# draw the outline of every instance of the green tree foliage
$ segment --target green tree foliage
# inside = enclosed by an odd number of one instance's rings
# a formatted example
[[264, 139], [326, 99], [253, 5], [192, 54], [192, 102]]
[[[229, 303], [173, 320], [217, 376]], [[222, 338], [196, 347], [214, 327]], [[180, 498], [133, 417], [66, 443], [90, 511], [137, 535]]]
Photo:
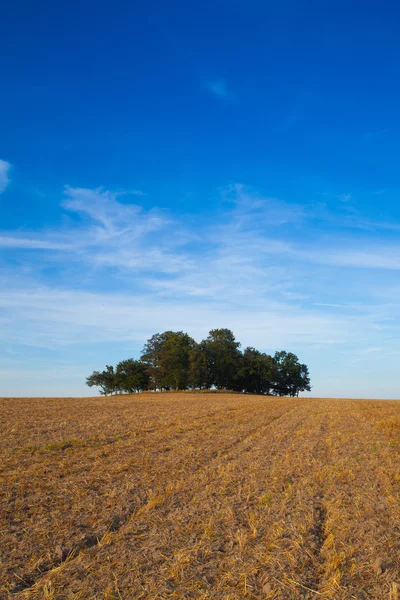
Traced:
[[126, 359], [119, 363], [116, 368], [116, 384], [119, 390], [130, 394], [142, 391], [148, 389], [150, 378], [147, 372], [147, 367], [142, 361], [133, 359]]
[[239, 349], [240, 343], [236, 342], [234, 334], [228, 329], [214, 329], [210, 331], [208, 336], [204, 343], [205, 350], [208, 357], [210, 374], [212, 383], [219, 389], [236, 389], [239, 381], [239, 372], [242, 356]]
[[274, 362], [272, 357], [251, 347], [247, 347], [243, 353], [242, 366], [240, 372], [240, 387], [248, 392], [260, 394], [270, 394], [274, 377]]
[[169, 332], [162, 349], [161, 357], [161, 363], [164, 373], [164, 388], [179, 390], [188, 388], [189, 383], [190, 354], [196, 343], [187, 333], [181, 332]]
[[274, 364], [273, 390], [276, 395], [284, 396], [285, 395], [296, 396], [302, 391], [311, 391], [309, 372], [306, 365], [300, 364], [296, 355], [289, 352], [281, 351], [275, 353], [273, 358]]
[[212, 380], [210, 366], [210, 359], [207, 350], [207, 345], [204, 341], [199, 344], [195, 344], [190, 353], [189, 362], [189, 383], [190, 387], [200, 389], [209, 389], [212, 385]]
[[189, 384], [190, 375], [190, 356], [192, 351], [196, 345], [195, 341], [187, 334], [181, 331], [177, 332], [168, 331], [161, 334], [155, 334], [147, 342], [144, 348], [142, 356], [142, 360], [146, 365], [153, 389], [173, 389], [178, 390], [187, 388]]
[[86, 384], [90, 387], [96, 386], [100, 388], [100, 393], [103, 395], [108, 395], [113, 393], [117, 391], [118, 387], [116, 379], [116, 375], [113, 366], [107, 365], [105, 369], [101, 372], [95, 370], [86, 380]]
[[234, 390], [251, 393], [295, 396], [301, 392], [311, 390], [309, 372], [306, 364], [301, 364], [295, 354], [280, 350], [272, 357], [249, 346], [242, 353], [233, 333], [228, 329], [212, 329], [207, 338], [198, 344], [186, 333], [169, 331], [153, 335], [145, 344], [141, 360], [129, 359], [120, 362], [115, 369], [107, 365], [103, 372], [96, 371], [86, 379], [87, 386], [97, 386], [105, 396], [116, 391], [134, 393], [148, 389], [163, 390], [209, 389], [213, 387], [220, 389]]
[[164, 389], [164, 385], [165, 372], [163, 368], [161, 359], [163, 347], [168, 337], [169, 332], [165, 332], [160, 334], [158, 333], [153, 335], [146, 343], [143, 350], [141, 359], [146, 366], [148, 374], [150, 378], [150, 385], [152, 389]]

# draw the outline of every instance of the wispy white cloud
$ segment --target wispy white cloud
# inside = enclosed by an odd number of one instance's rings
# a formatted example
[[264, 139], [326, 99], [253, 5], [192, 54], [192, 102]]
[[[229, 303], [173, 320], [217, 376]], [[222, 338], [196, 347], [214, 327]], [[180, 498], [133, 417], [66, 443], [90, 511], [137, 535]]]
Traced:
[[76, 188], [65, 186], [65, 199], [61, 205], [68, 210], [89, 217], [92, 222], [96, 223], [102, 227], [103, 233], [113, 236], [118, 236], [122, 234], [130, 232], [137, 236], [147, 232], [156, 230], [164, 224], [164, 218], [161, 214], [154, 210], [146, 214], [141, 206], [136, 204], [127, 204], [119, 202], [117, 198], [123, 194], [108, 191], [101, 188], [94, 189]]
[[221, 194], [224, 200], [231, 203], [233, 210], [229, 212], [229, 217], [241, 226], [248, 224], [253, 228], [257, 223], [259, 227], [285, 225], [285, 224], [299, 222], [308, 217], [307, 210], [305, 206], [293, 203], [289, 203], [277, 198], [271, 197], [266, 197], [244, 184], [236, 183], [221, 189]]
[[33, 239], [23, 236], [0, 236], [0, 247], [6, 248], [23, 249], [61, 250], [65, 251], [71, 249], [71, 245], [69, 244], [56, 241], [52, 241], [48, 239]]
[[[274, 278], [290, 263], [317, 264], [339, 267], [400, 270], [400, 244], [378, 242], [372, 237], [358, 238], [357, 246], [350, 237], [321, 235], [315, 230], [312, 240], [303, 239], [301, 235], [293, 236], [291, 232], [301, 232], [313, 217], [310, 207], [287, 203], [275, 198], [263, 197], [242, 184], [234, 184], [221, 191], [228, 208], [220, 216], [217, 224], [206, 223], [201, 230], [156, 209], [146, 211], [138, 204], [120, 202], [118, 194], [102, 189], [65, 188], [65, 198], [62, 203], [66, 211], [81, 215], [82, 219], [58, 231], [50, 230], [39, 232], [6, 232], [0, 236], [0, 247], [4, 248], [58, 251], [64, 253], [79, 254], [80, 260], [99, 267], [114, 267], [125, 272], [147, 271], [152, 288], [179, 290], [183, 293], [186, 285], [189, 295], [193, 296], [197, 288], [202, 297], [214, 288], [217, 295], [228, 275], [233, 272], [237, 284], [239, 277], [243, 279], [243, 289], [254, 290], [254, 281], [270, 286], [272, 269]], [[174, 280], [160, 278], [161, 273], [175, 275]], [[204, 287], [206, 281], [212, 281], [212, 285]], [[201, 285], [194, 283], [197, 278]]]
[[141, 342], [155, 331], [166, 329], [186, 329], [199, 340], [206, 335], [210, 328], [225, 325], [232, 328], [244, 344], [278, 347], [283, 343], [342, 343], [348, 340], [354, 327], [349, 317], [340, 320], [296, 308], [287, 304], [271, 301], [266, 305], [231, 302], [227, 298], [211, 305], [207, 300], [193, 303], [190, 298], [178, 298], [166, 300], [156, 295], [149, 294], [102, 292], [83, 292], [72, 289], [55, 289], [32, 285], [25, 289], [12, 288], [0, 297], [0, 305], [6, 320], [2, 327], [10, 341], [47, 348], [79, 343], [83, 338], [87, 344], [116, 341], [133, 341]]
[[8, 185], [10, 181], [9, 175], [11, 167], [11, 165], [9, 162], [0, 159], [0, 193], [4, 192]]
[[386, 348], [378, 356], [384, 356], [393, 349], [394, 324], [400, 315], [400, 306], [393, 305], [393, 284], [385, 297], [381, 285], [379, 297], [373, 294], [374, 279], [365, 274], [366, 282], [354, 293], [354, 269], [372, 268], [383, 276], [400, 266], [400, 246], [384, 244], [375, 231], [357, 232], [357, 243], [347, 232], [321, 233], [311, 207], [261, 195], [243, 185], [234, 184], [221, 191], [221, 210], [214, 219], [177, 218], [157, 209], [145, 210], [137, 201], [103, 189], [66, 188], [62, 203], [66, 218], [62, 228], [37, 231], [9, 231], [0, 236], [0, 247], [23, 252], [21, 266], [2, 270], [0, 282], [3, 292], [0, 296], [0, 321], [2, 332], [10, 345], [53, 349], [82, 344], [132, 344], [137, 348], [153, 332], [168, 329], [184, 329], [199, 340], [213, 327], [225, 326], [233, 329], [240, 341], [270, 351], [283, 347], [295, 349], [342, 347]]
[[315, 252], [315, 250], [299, 251], [298, 256], [305, 260], [322, 264], [340, 267], [369, 269], [400, 270], [400, 244], [391, 245], [383, 244], [379, 246], [374, 243], [366, 250], [359, 250], [355, 248], [354, 243], [345, 248], [330, 247], [321, 248], [319, 252]]
[[330, 303], [314, 302], [313, 304], [314, 306], [318, 306], [334, 308], [352, 308], [351, 306], [335, 303]]
[[62, 206], [69, 212], [81, 215], [82, 219], [78, 223], [74, 222], [60, 230], [48, 230], [32, 232], [6, 232], [0, 236], [0, 247], [6, 248], [56, 251], [72, 254], [79, 254], [81, 260], [99, 266], [112, 266], [124, 269], [145, 269], [158, 268], [167, 272], [182, 268], [183, 264], [180, 256], [171, 254], [170, 247], [179, 244], [180, 236], [176, 234], [172, 242], [166, 228], [173, 226], [173, 219], [157, 209], [146, 211], [139, 205], [118, 202], [119, 195], [101, 188], [95, 189], [72, 188], [67, 186]]
[[225, 81], [221, 79], [216, 80], [210, 80], [205, 83], [206, 89], [212, 94], [217, 97], [222, 98], [228, 98], [230, 95], [230, 91], [229, 91]]
[[352, 198], [352, 195], [349, 193], [338, 194], [338, 199], [343, 202], [350, 202]]
[[384, 347], [378, 346], [374, 347], [369, 347], [364, 349], [364, 352], [367, 354], [375, 353], [379, 353], [384, 351]]

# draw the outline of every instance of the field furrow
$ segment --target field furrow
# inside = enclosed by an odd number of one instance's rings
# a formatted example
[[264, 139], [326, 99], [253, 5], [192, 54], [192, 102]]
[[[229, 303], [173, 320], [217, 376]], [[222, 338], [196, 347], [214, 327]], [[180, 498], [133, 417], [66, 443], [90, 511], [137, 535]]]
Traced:
[[400, 579], [400, 489], [399, 458], [400, 404], [395, 402], [274, 398], [238, 395], [190, 393], [74, 400], [0, 400], [0, 413], [3, 419], [2, 442], [1, 579], [0, 598], [130, 598], [147, 599], [178, 598], [215, 599], [368, 598], [395, 600]]

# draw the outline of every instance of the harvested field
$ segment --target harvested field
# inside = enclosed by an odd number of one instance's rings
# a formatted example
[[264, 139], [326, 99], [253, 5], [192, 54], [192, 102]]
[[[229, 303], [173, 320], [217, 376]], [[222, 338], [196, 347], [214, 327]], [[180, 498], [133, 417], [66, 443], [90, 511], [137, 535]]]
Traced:
[[310, 598], [400, 600], [400, 402], [259, 397], [233, 394], [203, 394], [181, 393], [82, 399], [0, 399], [1, 436], [0, 563], [0, 598], [95, 599], [281, 599]]

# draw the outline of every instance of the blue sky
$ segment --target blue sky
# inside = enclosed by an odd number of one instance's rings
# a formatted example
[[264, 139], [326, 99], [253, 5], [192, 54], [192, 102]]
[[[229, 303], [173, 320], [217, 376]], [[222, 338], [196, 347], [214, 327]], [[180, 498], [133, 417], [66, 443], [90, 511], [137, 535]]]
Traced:
[[399, 174], [400, 39], [398, 35], [400, 8], [393, 2], [212, 1], [199, 4], [187, 2], [88, 2], [13, 2], [3, 6], [0, 27], [1, 70], [0, 75], [0, 333], [0, 395], [90, 395], [83, 381], [93, 370], [139, 354], [147, 337], [158, 331], [183, 329], [199, 341], [214, 327], [230, 327], [241, 342], [271, 353], [279, 349], [294, 351], [310, 368], [314, 395], [399, 398], [400, 235]]

